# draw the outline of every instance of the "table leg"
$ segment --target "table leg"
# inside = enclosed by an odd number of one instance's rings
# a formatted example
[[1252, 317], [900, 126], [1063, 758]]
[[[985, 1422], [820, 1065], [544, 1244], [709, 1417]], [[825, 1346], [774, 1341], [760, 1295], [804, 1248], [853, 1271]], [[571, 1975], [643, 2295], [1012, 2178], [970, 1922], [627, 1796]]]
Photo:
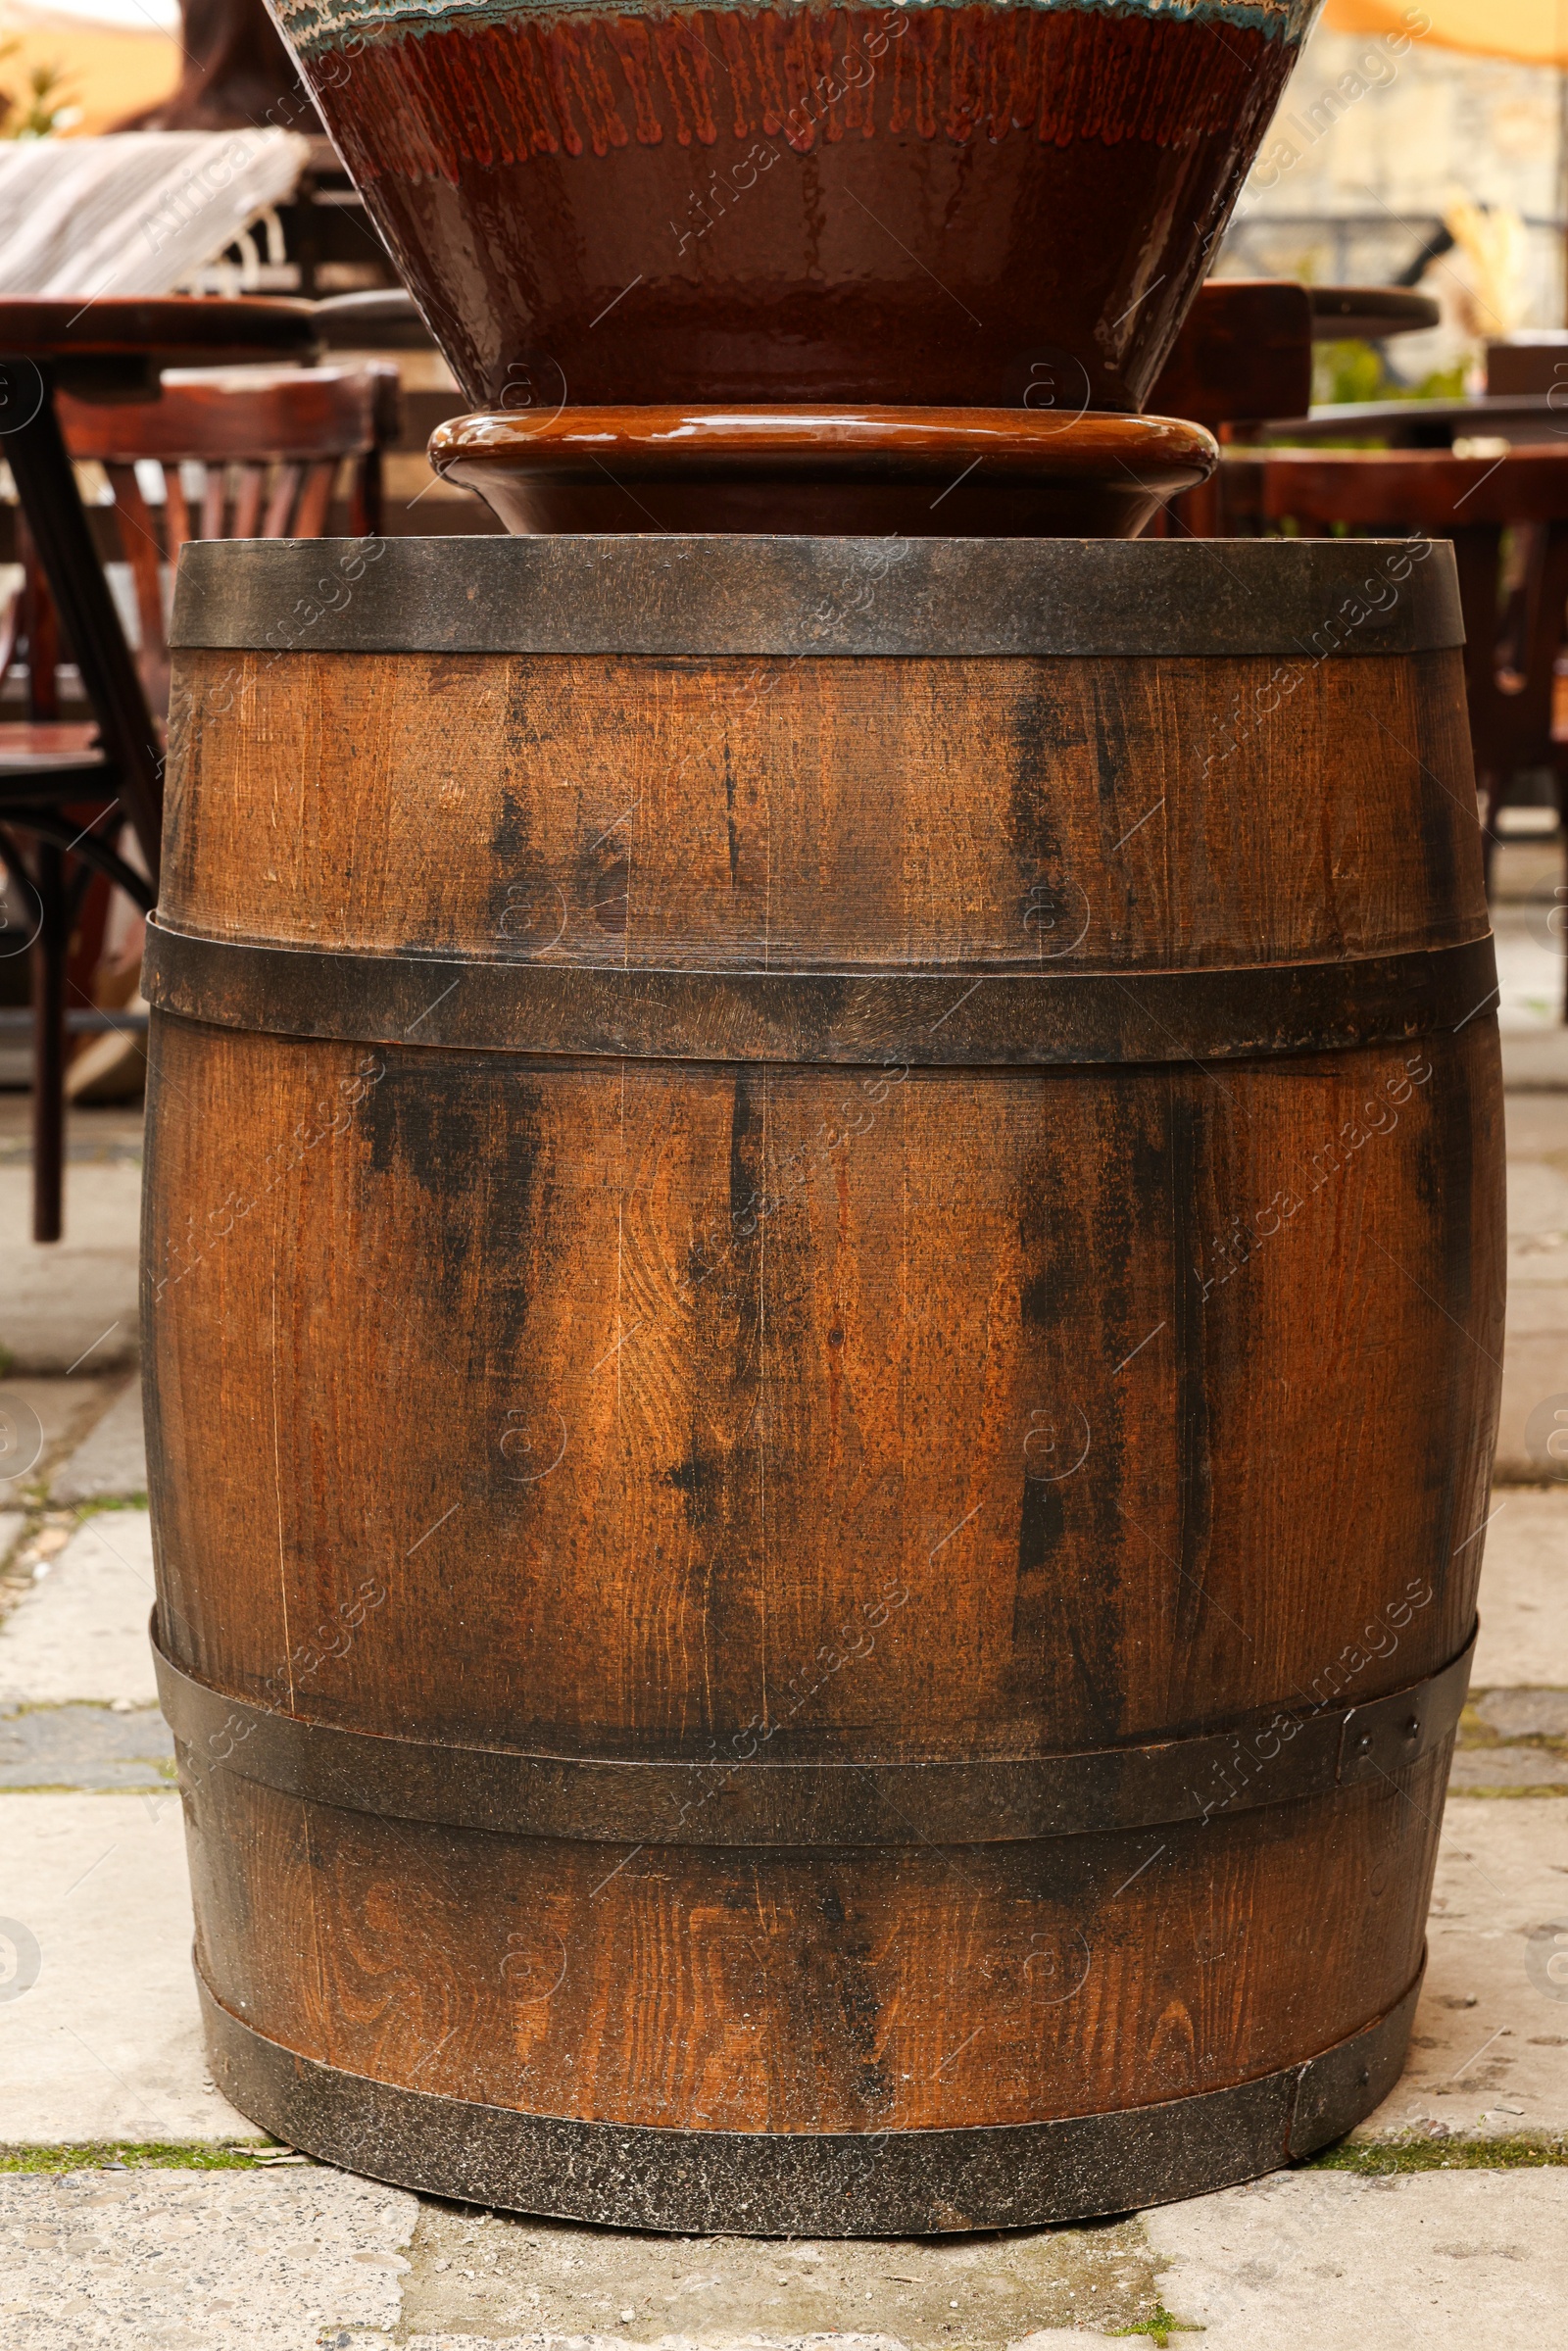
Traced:
[[29, 421], [10, 428], [0, 446], [11, 465], [19, 497], [99, 726], [104, 750], [116, 768], [126, 811], [155, 881], [159, 864], [162, 790], [160, 737], [93, 543], [54, 407], [52, 382], [44, 369], [42, 406]]
[[66, 1008], [69, 918], [62, 849], [41, 841], [35, 849], [33, 874], [42, 922], [32, 949], [34, 974], [33, 1169], [33, 1240], [51, 1244], [62, 1237], [66, 1052]]

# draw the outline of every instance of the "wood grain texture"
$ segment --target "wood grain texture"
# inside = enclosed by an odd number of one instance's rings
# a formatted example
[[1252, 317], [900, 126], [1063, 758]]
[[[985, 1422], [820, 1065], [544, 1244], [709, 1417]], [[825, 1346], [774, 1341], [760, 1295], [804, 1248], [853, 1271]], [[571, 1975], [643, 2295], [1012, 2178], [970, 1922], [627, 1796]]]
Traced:
[[1291, 692], [1274, 661], [674, 661], [617, 658], [186, 653], [180, 659], [163, 919], [210, 935], [661, 966], [826, 968], [1059, 957], [1089, 966], [1209, 967], [1393, 952], [1486, 934], [1459, 653], [1301, 662]]
[[760, 1855], [493, 1837], [304, 1804], [215, 1772], [191, 1802], [200, 1968], [234, 2012], [267, 2036], [345, 2070], [426, 2091], [555, 2116], [714, 2131], [821, 2131], [990, 2127], [1154, 2103], [1257, 2077], [1337, 2040], [1399, 1998], [1419, 1969], [1447, 1748], [1406, 1774], [1313, 1806], [1281, 1806], [1186, 1830], [978, 1847]]
[[[1502, 1305], [1490, 1188], [1475, 1181], [1477, 1130], [1501, 1143], [1489, 1040], [1479, 1019], [1456, 1039], [1206, 1072], [760, 1072], [318, 1047], [168, 1023], [154, 1048], [162, 1098], [146, 1258], [157, 1305], [158, 1505], [171, 1652], [204, 1679], [250, 1697], [373, 1573], [391, 1594], [349, 1653], [314, 1674], [299, 1705], [318, 1718], [556, 1752], [699, 1759], [752, 1726], [775, 1756], [1007, 1755], [1158, 1736], [1312, 1693], [1349, 1636], [1421, 1578], [1438, 1595], [1356, 1680], [1363, 1698], [1437, 1671], [1469, 1633], [1480, 1524]], [[382, 1071], [338, 1135], [329, 1123], [366, 1060]], [[909, 1594], [877, 1628], [860, 1614], [892, 1591]], [[822, 1682], [821, 1649], [860, 1652]], [[450, 1646], [430, 1641], [432, 1613], [451, 1609]]]
[[1209, 280], [1200, 291], [1152, 388], [1147, 405], [1156, 414], [1191, 417], [1211, 427], [1306, 414], [1311, 398], [1314, 298], [1334, 290], [1312, 288], [1294, 280]]
[[[505, 1051], [308, 1042], [155, 1014], [146, 1247], [150, 1455], [163, 1645], [182, 1670], [250, 1703], [381, 1736], [629, 1761], [900, 1763], [1050, 1755], [1221, 1730], [1261, 1708], [1344, 1708], [1425, 1680], [1464, 1648], [1474, 1617], [1502, 1337], [1501, 1083], [1488, 1002], [1456, 1026], [1393, 1045], [1238, 1060], [1025, 1069], [611, 1060]], [[684, 971], [1075, 967], [1106, 974], [1362, 958], [1486, 936], [1458, 654], [1323, 659], [1282, 691], [1273, 661], [185, 654], [178, 656], [163, 923], [210, 938]], [[1416, 1975], [1446, 1752], [1324, 1798], [1211, 1810], [1205, 1825], [994, 1843], [774, 1850], [521, 1837], [349, 1811], [240, 1780], [213, 1739], [186, 1759], [202, 1968], [232, 2013], [299, 2053], [376, 2080], [539, 2114], [712, 2131], [809, 2131], [977, 2127], [1112, 2110], [1253, 2079], [1328, 2047], [1396, 2003]]]

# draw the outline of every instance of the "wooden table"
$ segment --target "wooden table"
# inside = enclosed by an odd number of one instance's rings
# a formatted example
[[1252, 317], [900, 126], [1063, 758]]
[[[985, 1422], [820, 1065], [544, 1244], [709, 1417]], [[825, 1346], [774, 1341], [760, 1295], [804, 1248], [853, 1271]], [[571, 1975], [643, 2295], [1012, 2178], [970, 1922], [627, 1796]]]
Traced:
[[62, 1228], [67, 955], [74, 906], [65, 867], [68, 854], [125, 883], [111, 842], [63, 822], [64, 810], [88, 801], [124, 811], [155, 888], [159, 868], [163, 759], [161, 736], [91, 539], [56, 410], [56, 392], [108, 402], [157, 400], [162, 368], [312, 359], [318, 347], [313, 313], [304, 302], [172, 298], [0, 300], [0, 453], [9, 461], [21, 505], [97, 725], [96, 746], [62, 728], [50, 741], [18, 738], [0, 757], [0, 814], [4, 828], [29, 834], [36, 844], [29, 883], [38, 908], [34, 942], [33, 1231], [38, 1242], [57, 1240]]
[[[1554, 446], [1514, 447], [1501, 455], [1461, 456], [1450, 450], [1229, 449], [1222, 464], [1225, 511], [1232, 521], [1244, 514], [1254, 531], [1269, 531], [1288, 521], [1311, 538], [1342, 530], [1416, 540], [1446, 537], [1453, 545], [1463, 621], [1467, 707], [1478, 793], [1482, 802], [1484, 860], [1489, 880], [1496, 815], [1511, 776], [1522, 768], [1547, 767], [1553, 775], [1560, 817], [1568, 831], [1568, 747], [1554, 729], [1555, 665], [1564, 648], [1568, 586], [1568, 435]], [[1389, 551], [1367, 548], [1369, 571], [1387, 563]]]
[[162, 368], [314, 357], [317, 341], [310, 306], [296, 302], [172, 298], [79, 301], [12, 298], [0, 302], [0, 434], [22, 507], [74, 652], [106, 756], [118, 772], [122, 801], [150, 872], [158, 874], [162, 752], [146, 697], [94, 549], [55, 410], [55, 393], [62, 388], [84, 400], [156, 400]]
[[1150, 413], [1190, 418], [1213, 429], [1255, 424], [1264, 418], [1305, 409], [1310, 397], [1313, 345], [1352, 337], [1373, 340], [1436, 325], [1439, 310], [1431, 298], [1398, 288], [1344, 286], [1310, 287], [1294, 280], [1209, 279], [1200, 289], [1146, 404]]
[[1448, 447], [1455, 438], [1497, 436], [1513, 442], [1568, 446], [1568, 401], [1556, 394], [1476, 395], [1454, 399], [1415, 399], [1338, 404], [1314, 409], [1301, 416], [1277, 417], [1258, 427], [1259, 434], [1300, 445], [1339, 440], [1380, 439], [1393, 447]]

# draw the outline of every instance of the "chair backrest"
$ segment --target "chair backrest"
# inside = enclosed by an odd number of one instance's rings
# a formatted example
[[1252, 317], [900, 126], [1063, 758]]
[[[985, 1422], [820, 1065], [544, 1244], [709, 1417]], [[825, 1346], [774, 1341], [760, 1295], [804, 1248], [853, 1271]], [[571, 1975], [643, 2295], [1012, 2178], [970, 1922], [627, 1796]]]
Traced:
[[[132, 576], [141, 628], [141, 664], [149, 697], [160, 711], [167, 707], [169, 662], [165, 623], [165, 576], [192, 538], [322, 536], [343, 468], [349, 466], [349, 530], [367, 536], [381, 527], [380, 454], [400, 437], [400, 386], [396, 369], [366, 362], [345, 367], [259, 367], [166, 371], [158, 400], [108, 405], [58, 395], [60, 421], [73, 459], [100, 464], [112, 488], [122, 548]], [[162, 475], [163, 499], [148, 496], [144, 469], [151, 463]]]
[[1313, 306], [1309, 289], [1293, 280], [1208, 280], [1199, 291], [1145, 406], [1150, 414], [1187, 418], [1212, 428], [1304, 413], [1309, 401], [1312, 373]]

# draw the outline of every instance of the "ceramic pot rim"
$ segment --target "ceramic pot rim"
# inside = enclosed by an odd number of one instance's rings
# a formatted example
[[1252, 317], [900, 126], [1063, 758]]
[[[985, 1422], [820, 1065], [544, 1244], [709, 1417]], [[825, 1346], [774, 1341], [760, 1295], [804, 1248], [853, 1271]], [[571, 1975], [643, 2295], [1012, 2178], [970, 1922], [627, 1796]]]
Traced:
[[428, 460], [437, 474], [480, 489], [487, 477], [603, 481], [606, 471], [672, 481], [795, 470], [820, 475], [916, 479], [974, 464], [1013, 479], [1112, 478], [1168, 492], [1196, 485], [1219, 463], [1219, 445], [1205, 427], [1176, 418], [1093, 413], [1068, 416], [1017, 409], [727, 404], [718, 407], [564, 408], [549, 416], [489, 410], [446, 420], [430, 438]]
[[[515, 19], [593, 13], [617, 16], [669, 15], [683, 0], [447, 0], [436, 6], [429, 0], [272, 0], [272, 10], [287, 40], [306, 54], [337, 47], [353, 51], [370, 38], [416, 34], [431, 29], [432, 23], [484, 24]], [[1071, 10], [1240, 26], [1298, 44], [1316, 14], [1320, 0], [988, 0], [998, 13], [1061, 13]], [[753, 11], [788, 15], [829, 12], [835, 0], [749, 0]], [[936, 8], [962, 6], [965, 0], [891, 0], [900, 14], [926, 13]]]

